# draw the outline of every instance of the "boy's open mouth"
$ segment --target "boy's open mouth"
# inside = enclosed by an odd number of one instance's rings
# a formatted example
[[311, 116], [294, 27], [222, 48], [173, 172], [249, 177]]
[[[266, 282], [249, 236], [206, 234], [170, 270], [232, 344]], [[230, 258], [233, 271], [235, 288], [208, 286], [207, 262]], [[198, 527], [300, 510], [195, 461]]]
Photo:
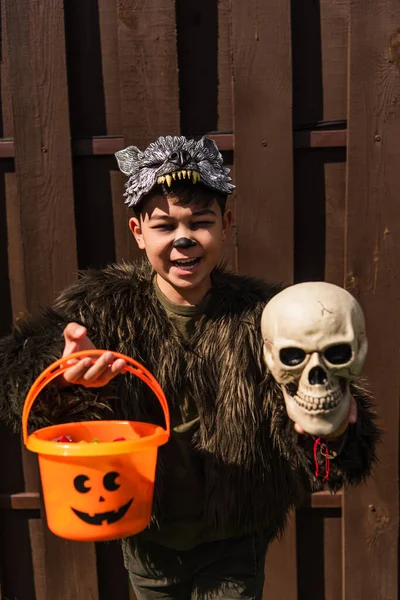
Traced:
[[180, 269], [191, 270], [199, 263], [201, 259], [199, 258], [191, 258], [189, 259], [180, 259], [175, 261], [171, 261], [173, 266], [178, 268]]
[[168, 187], [171, 187], [173, 180], [180, 180], [184, 179], [191, 180], [193, 184], [195, 184], [200, 181], [200, 174], [198, 171], [190, 170], [180, 170], [178, 171], [172, 172], [169, 174], [163, 175], [158, 177], [157, 182], [158, 184], [162, 184], [166, 183]]

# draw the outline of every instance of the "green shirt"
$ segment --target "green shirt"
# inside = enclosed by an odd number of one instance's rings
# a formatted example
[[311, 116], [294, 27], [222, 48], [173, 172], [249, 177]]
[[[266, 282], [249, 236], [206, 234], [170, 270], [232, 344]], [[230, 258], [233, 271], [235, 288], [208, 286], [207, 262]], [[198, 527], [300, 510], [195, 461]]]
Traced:
[[[199, 417], [197, 408], [193, 400], [184, 396], [178, 408], [171, 410], [171, 437], [167, 447], [170, 473], [163, 499], [163, 516], [159, 528], [153, 526], [141, 533], [141, 537], [178, 550], [187, 550], [198, 544], [219, 537], [214, 533], [206, 529], [203, 517], [205, 498], [205, 480], [203, 460], [192, 451], [192, 438], [199, 425]], [[209, 301], [208, 296], [197, 306], [178, 305], [173, 303], [162, 293], [154, 279], [155, 290], [157, 297], [174, 326], [185, 340], [189, 342], [195, 331], [199, 320], [203, 314]]]

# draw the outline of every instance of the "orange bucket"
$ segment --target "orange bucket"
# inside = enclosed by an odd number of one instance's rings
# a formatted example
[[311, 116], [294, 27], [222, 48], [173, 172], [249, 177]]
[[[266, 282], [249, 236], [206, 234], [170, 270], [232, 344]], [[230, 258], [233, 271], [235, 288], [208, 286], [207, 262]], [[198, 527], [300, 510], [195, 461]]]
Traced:
[[[54, 534], [67, 539], [82, 541], [102, 541], [126, 537], [142, 531], [149, 523], [151, 516], [158, 447], [168, 441], [170, 434], [170, 422], [168, 406], [164, 393], [153, 375], [135, 360], [116, 352], [112, 353], [115, 358], [122, 358], [128, 363], [123, 372], [129, 372], [144, 381], [158, 398], [164, 413], [166, 428], [149, 423], [125, 421], [95, 421], [68, 423], [46, 427], [28, 435], [28, 417], [33, 404], [38, 395], [48, 383], [72, 366], [66, 362], [73, 358], [98, 357], [106, 350], [88, 350], [74, 353], [51, 364], [36, 380], [27, 394], [22, 416], [23, 442], [29, 450], [38, 454], [44, 501], [48, 526]], [[71, 437], [72, 442], [53, 441], [63, 435]]]

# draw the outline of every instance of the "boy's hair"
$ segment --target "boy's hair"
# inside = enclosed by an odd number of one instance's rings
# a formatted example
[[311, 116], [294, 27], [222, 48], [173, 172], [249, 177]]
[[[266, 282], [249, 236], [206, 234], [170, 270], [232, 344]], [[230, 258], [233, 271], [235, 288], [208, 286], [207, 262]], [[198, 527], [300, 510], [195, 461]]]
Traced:
[[174, 182], [171, 189], [164, 184], [158, 185], [153, 188], [149, 194], [145, 195], [139, 205], [133, 206], [133, 212], [138, 219], [143, 212], [148, 200], [155, 195], [162, 195], [168, 198], [177, 198], [176, 205], [186, 206], [190, 204], [199, 205], [206, 208], [210, 206], [215, 199], [220, 208], [223, 217], [226, 207], [227, 195], [208, 188], [201, 184], [196, 184], [181, 182]]

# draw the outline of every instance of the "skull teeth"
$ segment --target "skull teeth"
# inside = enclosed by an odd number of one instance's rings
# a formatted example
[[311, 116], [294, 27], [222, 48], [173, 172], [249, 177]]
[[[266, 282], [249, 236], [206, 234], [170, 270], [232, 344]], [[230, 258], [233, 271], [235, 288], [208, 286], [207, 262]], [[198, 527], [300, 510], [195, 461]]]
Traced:
[[201, 177], [199, 171], [187, 170], [178, 170], [180, 171], [175, 171], [169, 174], [163, 175], [158, 177], [157, 182], [158, 184], [162, 184], [166, 183], [168, 187], [171, 187], [172, 181], [177, 179], [179, 180], [184, 179], [191, 180], [193, 184], [195, 184], [200, 181]]
[[308, 395], [305, 395], [298, 391], [293, 397], [296, 403], [302, 408], [306, 410], [311, 412], [313, 411], [330, 410], [337, 407], [342, 397], [342, 392], [339, 390], [335, 390], [335, 391], [322, 397], [316, 397]]

